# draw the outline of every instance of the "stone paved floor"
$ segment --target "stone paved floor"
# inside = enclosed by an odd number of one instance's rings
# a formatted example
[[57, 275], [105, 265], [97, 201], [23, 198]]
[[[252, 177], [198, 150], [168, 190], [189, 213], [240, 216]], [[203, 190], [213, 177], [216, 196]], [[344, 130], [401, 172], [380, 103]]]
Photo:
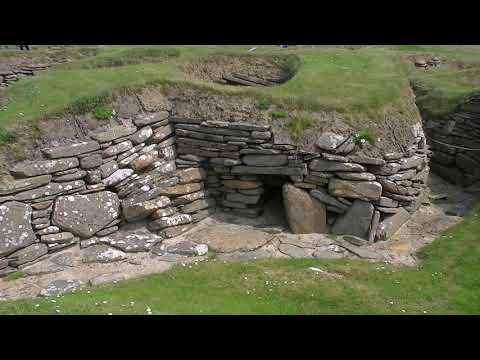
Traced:
[[[390, 240], [360, 247], [351, 244], [343, 239], [321, 234], [296, 235], [289, 233], [280, 202], [267, 203], [264, 215], [253, 219], [243, 218], [227, 213], [219, 212], [204, 220], [191, 230], [176, 238], [163, 241], [165, 247], [187, 241], [206, 244], [217, 253], [217, 261], [238, 261], [265, 258], [321, 258], [326, 259], [347, 257], [365, 259], [369, 261], [382, 261], [402, 265], [413, 266], [418, 263], [414, 253], [420, 248], [433, 241], [439, 233], [462, 220], [462, 216], [448, 215], [456, 213], [462, 215], [479, 199], [473, 195], [468, 194], [432, 175], [430, 179], [430, 189], [433, 194], [446, 194], [446, 199], [434, 201], [429, 205], [423, 205], [415, 215]], [[22, 270], [31, 275], [11, 282], [0, 279], [0, 300], [4, 300], [38, 296], [41, 291], [57, 280], [74, 280], [86, 285], [114, 282], [169, 270], [174, 264], [182, 263], [194, 266], [202, 261], [210, 261], [207, 256], [188, 257], [175, 254], [156, 255], [154, 252], [146, 253], [123, 254], [120, 261], [109, 263], [82, 263], [82, 250], [76, 247], [46, 256], [39, 261]]]

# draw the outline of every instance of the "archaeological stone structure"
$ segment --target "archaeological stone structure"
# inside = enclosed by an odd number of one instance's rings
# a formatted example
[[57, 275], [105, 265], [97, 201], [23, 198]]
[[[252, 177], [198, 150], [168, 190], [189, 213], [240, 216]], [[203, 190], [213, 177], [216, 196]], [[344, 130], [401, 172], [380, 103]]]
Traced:
[[[107, 126], [90, 132], [85, 140], [72, 140], [67, 144], [41, 149], [41, 160], [18, 161], [9, 170], [15, 180], [0, 186], [0, 272], [6, 273], [48, 254], [70, 246], [85, 248], [96, 246], [105, 253], [109, 251], [138, 252], [149, 251], [158, 242], [181, 235], [218, 210], [245, 217], [256, 217], [262, 213], [265, 202], [272, 196], [282, 198], [286, 218], [291, 231], [298, 234], [323, 233], [354, 236], [372, 243], [389, 239], [421, 205], [429, 171], [426, 140], [420, 123], [411, 127], [411, 146], [403, 153], [387, 153], [380, 157], [362, 155], [362, 144], [355, 137], [326, 132], [319, 134], [315, 146], [317, 151], [306, 151], [296, 145], [277, 143], [271, 125], [253, 122], [179, 117], [169, 111], [153, 109], [132, 115], [120, 125]], [[146, 222], [148, 230], [158, 235], [152, 238], [137, 236], [117, 238], [118, 229], [139, 221]]]
[[431, 167], [433, 171], [447, 180], [453, 183], [464, 186], [469, 186], [480, 181], [480, 97], [474, 96], [467, 101], [456, 108], [453, 112], [443, 116], [432, 116], [426, 113], [422, 114], [425, 125], [425, 130], [429, 140], [429, 144], [432, 151]]

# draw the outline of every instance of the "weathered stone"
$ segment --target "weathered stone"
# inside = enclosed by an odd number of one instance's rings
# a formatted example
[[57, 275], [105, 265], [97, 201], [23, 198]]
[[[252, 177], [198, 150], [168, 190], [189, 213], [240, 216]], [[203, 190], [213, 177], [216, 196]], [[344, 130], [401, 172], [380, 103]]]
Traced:
[[247, 148], [245, 149], [241, 149], [239, 153], [242, 155], [272, 155], [281, 154], [281, 151], [272, 149], [257, 149]]
[[181, 235], [187, 232], [193, 228], [193, 224], [190, 224], [186, 225], [182, 225], [170, 227], [163, 230], [158, 233], [161, 236], [165, 238], [173, 238]]
[[87, 176], [87, 172], [83, 170], [78, 170], [71, 174], [67, 174], [59, 176], [54, 176], [53, 179], [54, 182], [68, 182], [82, 179]]
[[53, 201], [43, 201], [45, 202], [40, 202], [33, 204], [31, 204], [31, 207], [35, 210], [44, 210], [51, 207], [53, 203]]
[[16, 193], [22, 191], [33, 189], [50, 183], [52, 176], [50, 175], [42, 175], [44, 176], [39, 176], [25, 179], [15, 180], [9, 183], [3, 184], [0, 185], [0, 196], [3, 196]]
[[398, 206], [398, 201], [396, 201], [384, 196], [381, 196], [379, 200], [373, 202], [374, 205], [382, 207], [391, 207], [393, 208]]
[[363, 166], [358, 164], [352, 163], [343, 163], [321, 159], [314, 159], [310, 162], [309, 167], [311, 170], [323, 172], [365, 172], [368, 170]]
[[69, 169], [75, 168], [79, 166], [79, 162], [77, 158], [68, 158], [64, 159], [39, 161], [28, 163], [21, 164], [23, 163], [18, 164], [13, 168], [10, 171], [13, 176], [20, 177], [33, 177], [43, 175], [51, 174]]
[[49, 226], [45, 228], [36, 232], [36, 235], [40, 236], [45, 235], [51, 234], [55, 234], [60, 232], [60, 230], [58, 227], [54, 226]]
[[194, 139], [183, 137], [177, 137], [177, 144], [182, 145], [197, 147], [201, 147], [208, 150], [216, 149], [220, 151], [238, 151], [239, 147], [236, 145], [221, 143], [202, 140]]
[[377, 206], [376, 208], [379, 212], [389, 214], [393, 214], [397, 213], [400, 209], [401, 208], [383, 207]]
[[138, 202], [137, 198], [130, 198], [126, 200], [122, 201], [122, 205], [123, 215], [128, 222], [131, 222], [146, 218], [147, 217], [157, 210], [169, 206], [171, 202], [169, 198], [165, 196], [161, 196], [153, 200], [143, 201]]
[[242, 157], [243, 163], [249, 166], [266, 166], [270, 167], [275, 166], [282, 166], [288, 164], [288, 157], [285, 155], [279, 154], [281, 155], [246, 155]]
[[258, 203], [260, 199], [260, 195], [255, 195], [251, 196], [245, 195], [238, 193], [230, 193], [225, 196], [228, 201], [239, 202], [247, 204], [254, 205]]
[[180, 170], [175, 173], [175, 174], [179, 179], [179, 184], [183, 185], [184, 184], [190, 183], [199, 182], [206, 178], [206, 173], [204, 169], [200, 168], [188, 168], [190, 169]]
[[410, 217], [410, 215], [405, 209], [401, 208], [396, 214], [395, 214], [383, 220], [378, 226], [377, 231], [376, 238], [381, 241], [391, 238]]
[[190, 241], [184, 241], [177, 244], [167, 247], [167, 252], [170, 253], [186, 256], [202, 256], [208, 254], [208, 245], [204, 244], [198, 244], [194, 242]]
[[60, 197], [56, 200], [52, 217], [53, 224], [65, 231], [69, 231], [75, 235], [85, 238], [90, 237], [119, 217], [120, 213], [120, 202], [117, 195], [111, 192], [106, 191], [85, 195], [70, 195]]
[[283, 243], [278, 246], [278, 250], [283, 254], [293, 258], [309, 258], [313, 257], [313, 249], [300, 247], [290, 244], [283, 244]]
[[132, 149], [133, 147], [133, 143], [129, 140], [127, 140], [107, 148], [101, 153], [104, 158], [108, 158], [125, 152]]
[[252, 131], [251, 136], [251, 138], [255, 139], [268, 140], [271, 138], [272, 134], [271, 132], [267, 131]]
[[425, 165], [425, 161], [423, 157], [415, 156], [413, 156], [409, 158], [403, 158], [398, 161], [401, 166], [400, 170], [404, 170], [409, 169], [416, 168], [420, 169], [421, 168]]
[[317, 199], [321, 202], [328, 205], [333, 206], [333, 207], [338, 209], [341, 214], [347, 210], [348, 210], [348, 206], [347, 206], [339, 201], [335, 198], [328, 194], [325, 189], [319, 188], [318, 189], [310, 191], [310, 195]]
[[404, 154], [402, 153], [395, 152], [393, 153], [387, 153], [384, 155], [384, 159], [387, 161], [398, 160], [402, 158], [403, 158]]
[[400, 185], [398, 185], [394, 182], [386, 179], [378, 179], [378, 181], [382, 186], [383, 191], [385, 192], [397, 194], [402, 195], [407, 195], [407, 188], [404, 187]]
[[271, 240], [273, 235], [266, 233], [266, 232], [254, 229], [247, 229], [239, 225], [228, 224], [230, 225], [220, 225], [210, 226], [186, 235], [186, 240], [199, 244], [207, 244], [211, 250], [221, 253], [230, 253], [236, 251], [250, 251], [261, 247]]
[[123, 252], [130, 253], [147, 252], [151, 250], [155, 244], [162, 241], [161, 237], [155, 234], [146, 231], [139, 233], [132, 233], [124, 234], [120, 232], [101, 238], [99, 241], [104, 244], [107, 244], [112, 247], [122, 250]]
[[102, 164], [99, 169], [101, 176], [102, 179], [106, 178], [113, 174], [114, 172], [118, 170], [118, 164], [114, 161], [110, 161], [110, 162]]
[[382, 159], [369, 157], [361, 155], [350, 155], [349, 157], [350, 161], [360, 164], [365, 165], [373, 165], [382, 166], [386, 164], [385, 160]]
[[41, 236], [41, 242], [46, 243], [63, 243], [68, 242], [74, 239], [74, 235], [72, 233], [68, 232], [64, 232], [60, 233], [57, 233], [45, 235]]
[[42, 218], [37, 218], [33, 220], [32, 221], [32, 225], [36, 225], [50, 223], [50, 221], [49, 217], [44, 217]]
[[232, 166], [241, 165], [242, 163], [239, 159], [223, 158], [211, 158], [210, 160], [210, 164], [212, 167], [219, 166], [231, 167]]
[[203, 183], [190, 183], [188, 184], [178, 185], [170, 187], [159, 189], [159, 195], [172, 196], [179, 196], [188, 194], [199, 191], [204, 188], [203, 187]]
[[96, 133], [90, 133], [90, 137], [97, 141], [101, 143], [112, 141], [121, 138], [134, 134], [138, 129], [135, 127], [131, 127], [119, 125], [120, 126], [114, 126], [107, 130], [102, 132]]
[[141, 155], [130, 163], [129, 166], [135, 171], [139, 172], [144, 170], [150, 167], [158, 158], [158, 152], [156, 151], [152, 151], [152, 152], [145, 154]]
[[239, 202], [234, 202], [224, 199], [222, 199], [221, 202], [224, 207], [229, 207], [237, 209], [245, 209], [248, 207], [247, 204]]
[[46, 245], [42, 244], [33, 244], [19, 250], [8, 256], [8, 262], [10, 266], [17, 267], [26, 263], [29, 263], [35, 260], [48, 253], [48, 249]]
[[0, 256], [7, 254], [16, 250], [27, 246], [35, 242], [36, 238], [32, 228], [31, 221], [32, 208], [25, 204], [13, 201], [0, 205]]
[[[226, 124], [228, 124], [228, 128], [232, 129], [250, 131], [268, 131], [270, 130], [270, 126], [268, 125], [254, 124], [247, 122], [233, 122], [229, 123]], [[207, 126], [208, 126], [210, 122], [205, 122], [201, 124]], [[212, 127], [216, 127], [214, 123]]]
[[120, 168], [123, 168], [127, 166], [141, 155], [137, 153], [133, 153], [133, 154], [121, 160], [119, 158], [118, 164]]
[[129, 177], [134, 173], [134, 170], [130, 169], [122, 169], [115, 171], [113, 174], [106, 178], [102, 180], [103, 184], [108, 187], [110, 186], [114, 186], [118, 184]]
[[388, 163], [382, 166], [369, 166], [369, 168], [370, 172], [376, 175], [382, 175], [387, 176], [395, 174], [400, 170], [401, 166], [400, 164], [396, 163]]
[[344, 172], [337, 172], [334, 174], [344, 180], [365, 181], [374, 181], [376, 180], [376, 176], [370, 173], [364, 173]]
[[207, 199], [202, 199], [196, 200], [193, 202], [182, 207], [181, 212], [190, 214], [207, 208], [215, 206], [216, 202], [214, 198], [209, 198]]
[[176, 128], [175, 131], [176, 135], [178, 136], [196, 139], [208, 141], [219, 142], [224, 142], [224, 137], [225, 136], [212, 134], [201, 132], [192, 131], [179, 128]]
[[92, 185], [101, 183], [102, 179], [101, 172], [100, 170], [89, 170], [91, 171], [87, 171], [87, 174], [85, 179], [87, 183], [87, 184]]
[[49, 297], [60, 296], [66, 293], [74, 291], [82, 287], [84, 283], [80, 280], [67, 279], [69, 280], [56, 280], [52, 282], [45, 288], [40, 291], [39, 296], [42, 297]]
[[339, 235], [353, 235], [364, 239], [368, 239], [369, 232], [374, 212], [374, 208], [371, 203], [360, 200], [355, 200], [353, 204], [347, 212], [336, 220], [332, 228], [332, 233]]
[[259, 181], [255, 181], [231, 180], [223, 180], [222, 183], [225, 186], [232, 189], [242, 189], [240, 190], [254, 189], [258, 188], [262, 186], [262, 183]]
[[403, 172], [392, 175], [388, 177], [388, 180], [395, 181], [399, 181], [411, 179], [416, 175], [416, 171], [414, 170], [409, 170], [404, 172]]
[[169, 208], [159, 209], [157, 210], [153, 213], [152, 218], [155, 219], [159, 219], [161, 218], [170, 216], [176, 213], [176, 209], [173, 207], [167, 207]]
[[290, 228], [293, 233], [297, 234], [320, 233], [324, 233], [328, 232], [326, 221], [326, 212], [325, 205], [312, 196], [310, 196], [308, 192], [301, 190], [290, 184], [287, 183], [283, 185], [283, 200], [287, 221]]
[[169, 118], [169, 111], [161, 111], [154, 114], [140, 115], [135, 119], [134, 120], [135, 125], [139, 127], [143, 127], [144, 126], [149, 125], [160, 122]]
[[4, 203], [5, 202], [15, 201], [14, 200], [16, 199], [12, 196], [6, 196], [4, 197], [0, 197], [0, 204]]
[[374, 213], [374, 214], [370, 228], [370, 231], [368, 236], [368, 240], [370, 243], [374, 242], [376, 235], [379, 223], [380, 217], [380, 212], [376, 210]]
[[346, 236], [342, 236], [342, 239], [353, 245], [358, 246], [363, 246], [367, 245], [367, 240], [364, 239], [356, 236], [350, 235], [344, 235]]
[[208, 217], [216, 212], [216, 209], [213, 207], [209, 207], [211, 208], [204, 209], [191, 214], [193, 222], [197, 222], [202, 220]]
[[329, 132], [324, 132], [318, 139], [316, 143], [316, 146], [321, 149], [327, 151], [333, 151], [338, 148], [341, 144], [345, 142], [346, 138], [344, 136], [337, 134]]
[[188, 224], [193, 221], [191, 215], [187, 214], [177, 214], [172, 216], [160, 218], [148, 224], [147, 228], [151, 231], [156, 231], [171, 227]]
[[81, 180], [71, 182], [63, 183], [51, 183], [48, 185], [38, 188], [19, 193], [15, 195], [15, 200], [20, 201], [29, 201], [46, 197], [53, 196], [66, 193], [73, 190], [80, 190], [85, 188], [85, 183]]
[[124, 252], [102, 244], [100, 245], [94, 245], [83, 250], [82, 262], [87, 263], [107, 263], [119, 261], [126, 259], [126, 255]]
[[359, 199], [367, 201], [374, 200], [379, 200], [382, 193], [382, 187], [379, 182], [365, 181], [351, 181], [341, 180], [336, 178], [332, 178], [329, 182], [329, 193], [334, 196]]
[[154, 132], [153, 136], [150, 141], [153, 143], [157, 144], [162, 142], [165, 140], [174, 133], [174, 128], [170, 125], [166, 125], [168, 126], [159, 127], [154, 130]]
[[300, 176], [304, 174], [304, 170], [300, 168], [284, 167], [270, 167], [240, 166], [234, 166], [231, 171], [232, 174], [246, 174], [273, 175]]
[[98, 286], [110, 283], [117, 283], [117, 282], [125, 280], [126, 278], [125, 274], [124, 274], [120, 272], [112, 272], [114, 273], [109, 273], [97, 275], [90, 279], [89, 282], [91, 286]]
[[346, 155], [347, 155], [352, 152], [355, 148], [355, 142], [354, 142], [352, 137], [350, 137], [344, 142], [335, 150], [335, 154]]
[[351, 162], [349, 158], [343, 156], [326, 153], [322, 153], [322, 157], [327, 160], [330, 161], [334, 161], [338, 162], [347, 163]]
[[88, 170], [101, 166], [103, 162], [102, 160], [102, 156], [99, 154], [96, 154], [86, 157], [80, 159], [80, 165], [82, 169], [87, 170]]
[[42, 149], [42, 153], [46, 156], [51, 159], [63, 158], [70, 157], [74, 157], [83, 154], [95, 151], [100, 149], [99, 143], [95, 141], [86, 141], [88, 142], [83, 142], [69, 145], [61, 146], [53, 148], [46, 149]]
[[136, 145], [146, 142], [153, 135], [153, 131], [151, 127], [148, 126], [141, 129], [134, 134], [129, 137], [130, 140]]

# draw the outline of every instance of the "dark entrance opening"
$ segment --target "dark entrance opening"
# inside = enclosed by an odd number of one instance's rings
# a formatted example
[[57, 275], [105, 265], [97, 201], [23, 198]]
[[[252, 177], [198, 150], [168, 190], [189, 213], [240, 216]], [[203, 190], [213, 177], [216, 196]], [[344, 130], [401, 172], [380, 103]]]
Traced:
[[289, 177], [277, 175], [261, 175], [260, 178], [264, 186], [263, 209], [264, 207], [263, 215], [268, 223], [288, 229], [288, 224], [286, 219], [286, 215], [284, 205], [282, 191], [284, 183], [290, 182]]

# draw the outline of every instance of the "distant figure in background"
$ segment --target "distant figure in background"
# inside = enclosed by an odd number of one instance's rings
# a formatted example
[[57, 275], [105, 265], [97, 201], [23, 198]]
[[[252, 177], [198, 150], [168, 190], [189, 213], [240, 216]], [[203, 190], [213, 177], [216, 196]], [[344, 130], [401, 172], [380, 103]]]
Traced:
[[20, 49], [21, 50], [23, 51], [24, 49], [28, 51], [30, 50], [30, 46], [28, 45], [19, 45]]
[[288, 48], [288, 45], [281, 45], [279, 46], [283, 49]]

